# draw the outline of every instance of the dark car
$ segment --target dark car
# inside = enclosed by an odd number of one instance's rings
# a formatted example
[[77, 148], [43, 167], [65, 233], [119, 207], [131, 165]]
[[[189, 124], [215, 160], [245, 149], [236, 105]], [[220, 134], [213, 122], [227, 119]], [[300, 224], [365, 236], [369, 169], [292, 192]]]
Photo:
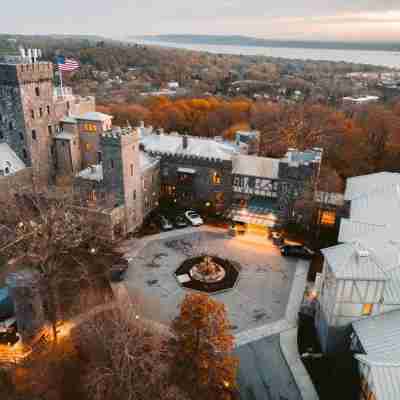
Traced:
[[180, 215], [176, 217], [174, 221], [174, 224], [176, 228], [184, 228], [188, 226], [188, 222], [186, 220], [183, 216]]
[[296, 257], [304, 259], [311, 259], [315, 254], [315, 252], [307, 247], [303, 245], [285, 245], [280, 248], [281, 253], [283, 256], [292, 257]]

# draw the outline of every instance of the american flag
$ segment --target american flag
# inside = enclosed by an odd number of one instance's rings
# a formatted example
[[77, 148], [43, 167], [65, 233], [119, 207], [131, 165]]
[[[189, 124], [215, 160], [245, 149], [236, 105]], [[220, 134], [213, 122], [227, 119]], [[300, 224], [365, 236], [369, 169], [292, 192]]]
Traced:
[[70, 58], [66, 58], [62, 56], [58, 56], [60, 57], [57, 57], [57, 62], [59, 71], [66, 72], [71, 72], [77, 70], [80, 66], [79, 62], [74, 59]]

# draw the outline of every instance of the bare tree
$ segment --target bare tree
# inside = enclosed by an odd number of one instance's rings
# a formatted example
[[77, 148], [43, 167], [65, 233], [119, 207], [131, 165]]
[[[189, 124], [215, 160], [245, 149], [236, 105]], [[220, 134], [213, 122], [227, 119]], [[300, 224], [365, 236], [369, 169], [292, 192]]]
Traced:
[[46, 316], [51, 324], [54, 340], [57, 341], [57, 323], [60, 318], [60, 307], [59, 290], [61, 285], [68, 280], [69, 284], [75, 284], [74, 288], [78, 291], [82, 281], [91, 282], [92, 277], [90, 267], [95, 264], [99, 266], [98, 262], [104, 254], [111, 254], [113, 250], [98, 237], [95, 224], [75, 206], [70, 196], [50, 196], [49, 194], [25, 193], [12, 197], [0, 204], [0, 224], [8, 233], [7, 239], [0, 249], [0, 254], [5, 255], [8, 262], [17, 268], [21, 265], [32, 268], [40, 274], [44, 297]]
[[180, 391], [178, 387], [171, 384], [170, 377], [172, 367], [170, 345], [171, 334], [152, 322], [144, 321], [138, 311], [142, 306], [135, 304], [119, 304], [116, 308], [97, 315], [93, 318], [79, 326], [75, 336], [80, 354], [88, 361], [85, 373], [86, 391], [88, 398], [92, 400], [111, 400], [118, 399], [122, 400], [173, 399], [186, 399], [185, 395]]

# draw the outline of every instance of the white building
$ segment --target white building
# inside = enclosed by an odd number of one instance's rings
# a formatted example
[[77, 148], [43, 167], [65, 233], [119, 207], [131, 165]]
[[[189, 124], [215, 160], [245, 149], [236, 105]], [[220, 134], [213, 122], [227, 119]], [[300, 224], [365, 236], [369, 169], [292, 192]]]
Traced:
[[400, 174], [383, 172], [349, 179], [346, 186], [345, 200], [350, 202], [350, 218], [342, 219], [339, 237], [339, 245], [322, 250], [325, 259], [322, 274], [322, 288], [319, 296], [315, 322], [323, 350], [328, 352], [343, 349], [348, 345], [353, 330], [353, 349], [366, 354], [357, 356], [363, 381], [363, 393], [361, 399], [393, 400], [400, 399], [400, 229], [399, 225], [400, 205]]

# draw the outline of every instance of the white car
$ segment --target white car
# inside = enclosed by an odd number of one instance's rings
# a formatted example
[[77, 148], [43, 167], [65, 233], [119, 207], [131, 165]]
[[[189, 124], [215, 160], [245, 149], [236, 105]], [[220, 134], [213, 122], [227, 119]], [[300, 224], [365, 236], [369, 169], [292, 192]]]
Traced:
[[204, 224], [204, 222], [203, 220], [196, 212], [192, 211], [186, 211], [184, 215], [185, 215], [186, 219], [190, 222], [192, 226], [199, 226]]

